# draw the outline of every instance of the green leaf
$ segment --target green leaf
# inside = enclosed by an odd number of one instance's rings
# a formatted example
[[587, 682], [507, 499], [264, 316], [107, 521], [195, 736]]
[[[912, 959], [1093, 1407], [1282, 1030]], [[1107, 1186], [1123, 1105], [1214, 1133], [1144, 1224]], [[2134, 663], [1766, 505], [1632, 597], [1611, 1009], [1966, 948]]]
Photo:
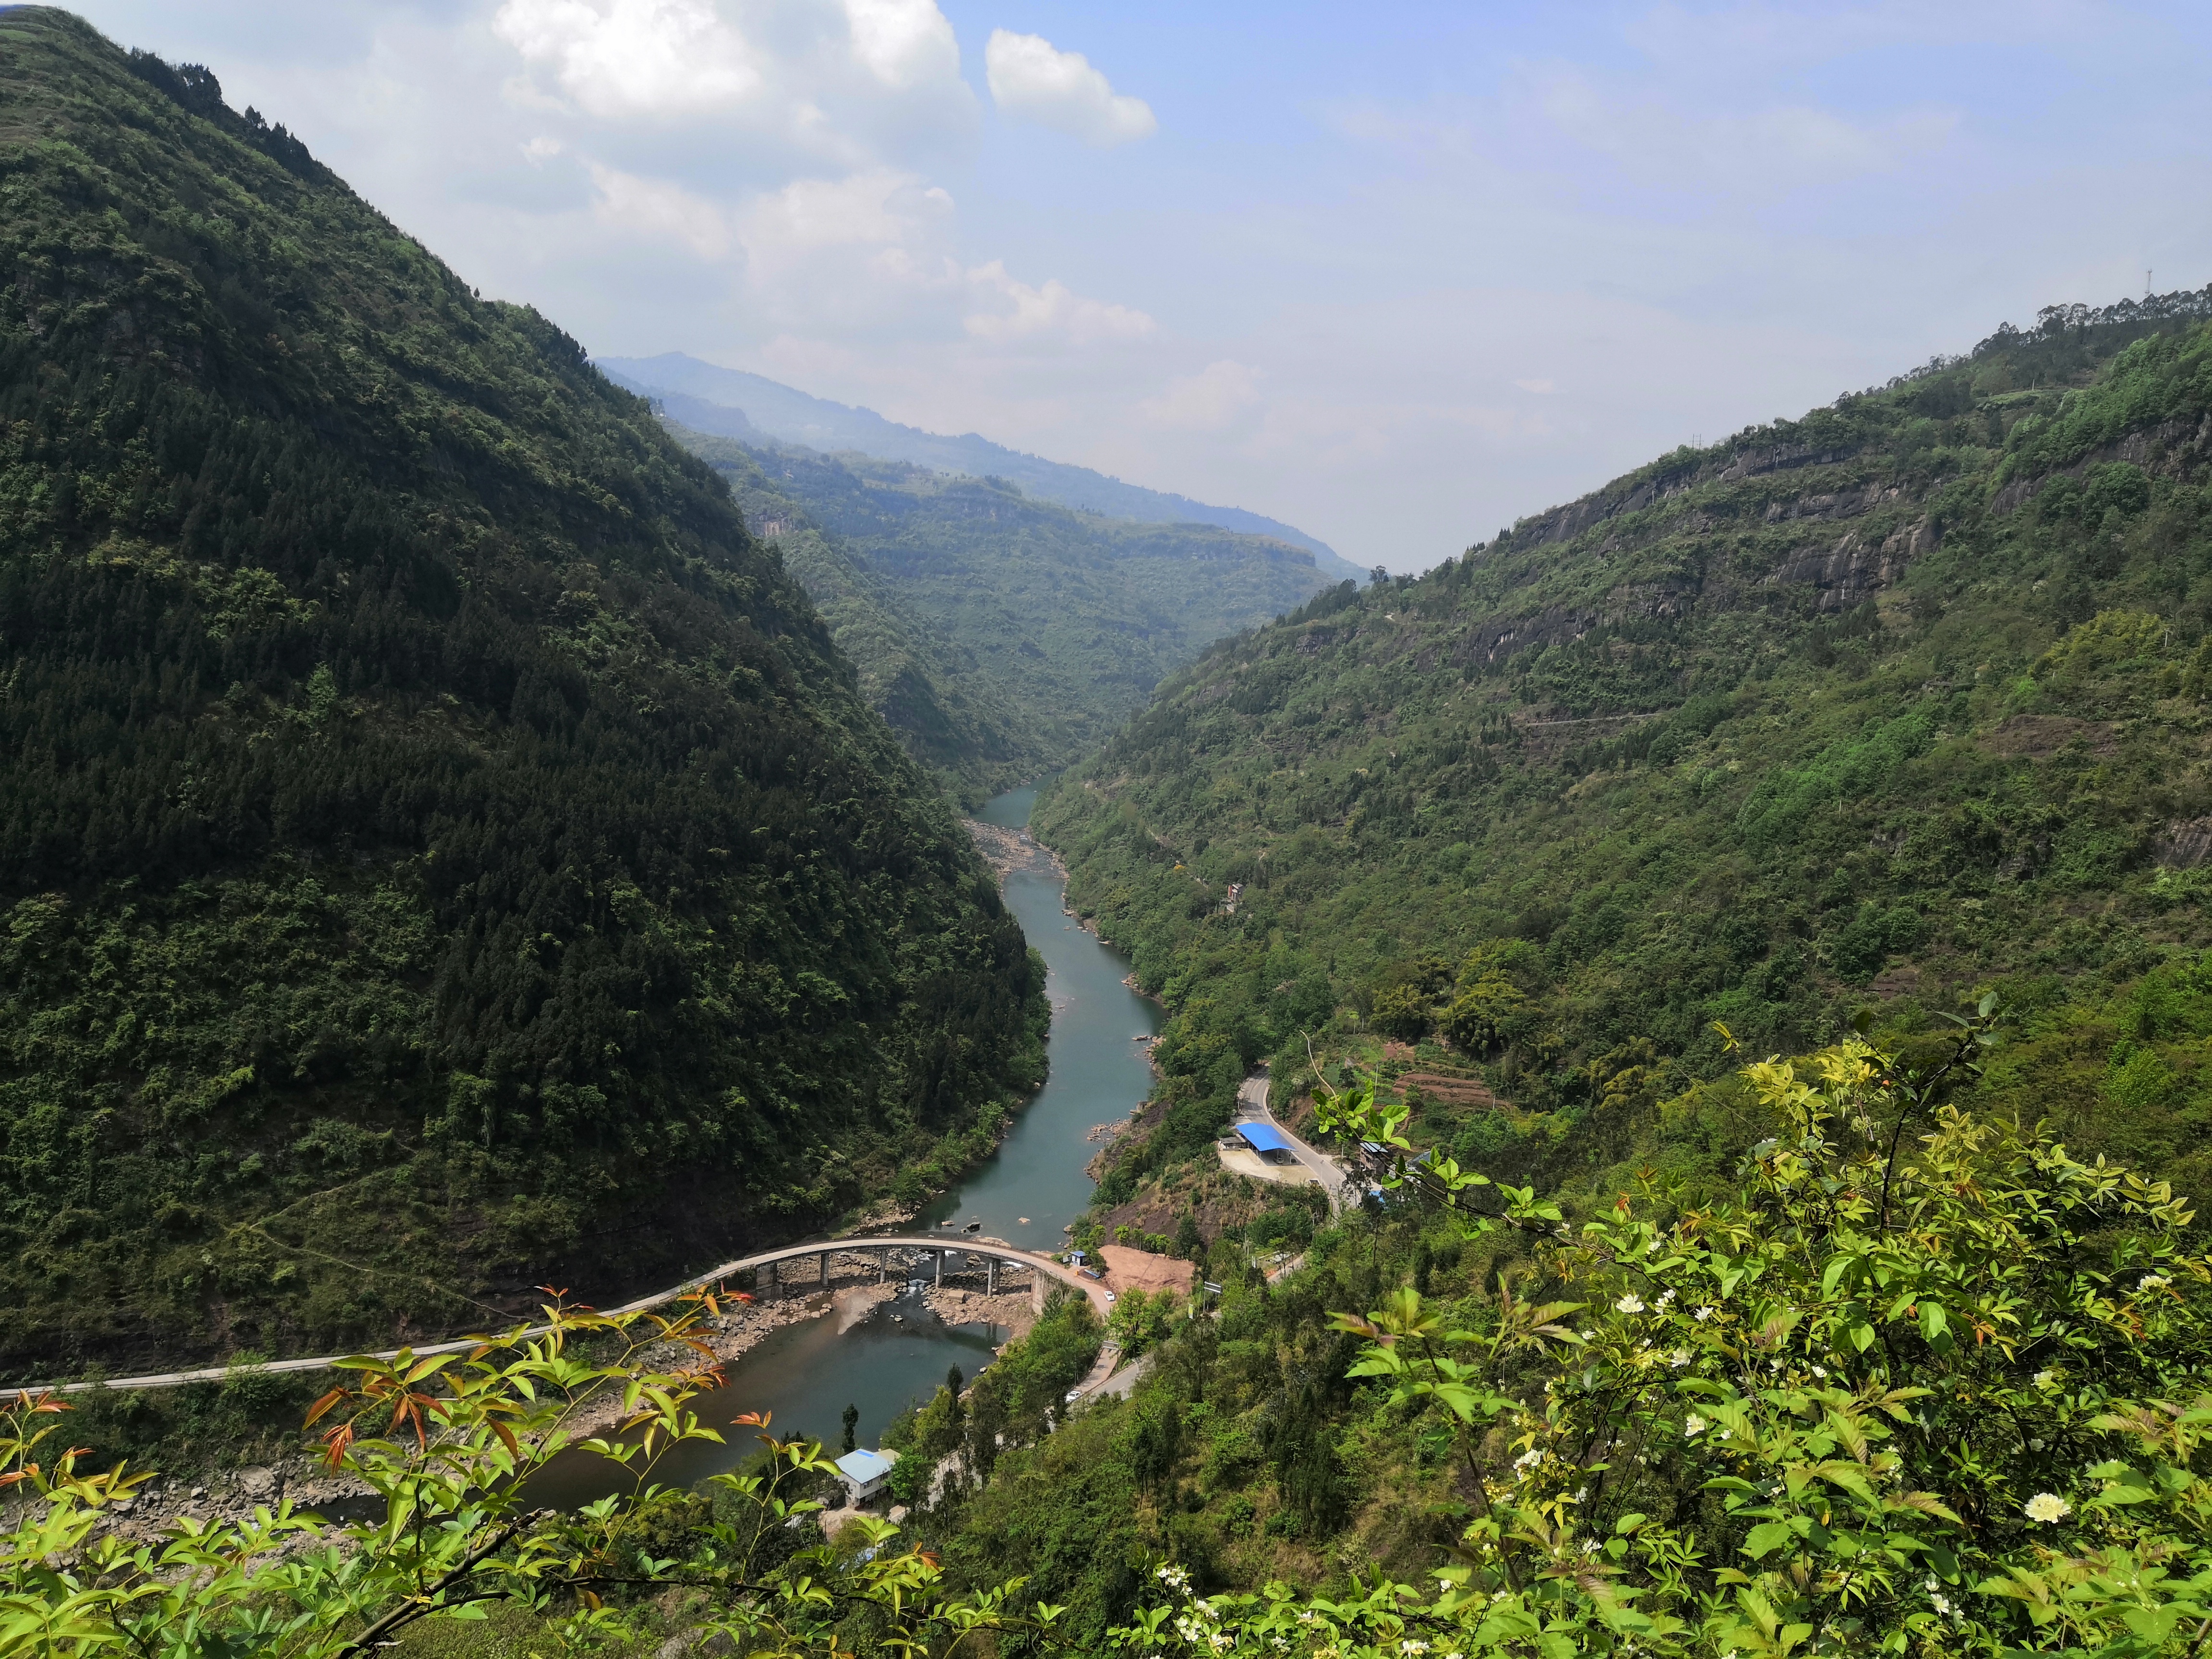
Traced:
[[1752, 1528], [1745, 1541], [1742, 1553], [1754, 1559], [1759, 1559], [1790, 1542], [1794, 1535], [1794, 1528], [1787, 1520], [1763, 1523]]

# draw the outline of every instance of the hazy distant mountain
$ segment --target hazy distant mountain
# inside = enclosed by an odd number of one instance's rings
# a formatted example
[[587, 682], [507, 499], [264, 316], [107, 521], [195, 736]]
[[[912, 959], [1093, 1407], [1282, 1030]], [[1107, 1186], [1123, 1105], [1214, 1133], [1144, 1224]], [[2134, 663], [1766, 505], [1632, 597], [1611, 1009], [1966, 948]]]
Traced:
[[871, 410], [821, 399], [750, 373], [715, 367], [679, 352], [646, 358], [599, 358], [596, 365], [616, 381], [665, 400], [668, 415], [696, 430], [747, 440], [765, 436], [829, 453], [850, 450], [948, 472], [1005, 478], [1033, 496], [1076, 508], [1146, 522], [1198, 522], [1275, 538], [1312, 551], [1319, 572], [1334, 581], [1367, 574], [1317, 539], [1278, 520], [1240, 508], [1216, 507], [1121, 482], [1087, 468], [1054, 462], [1007, 448], [976, 435], [945, 436], [890, 421]]

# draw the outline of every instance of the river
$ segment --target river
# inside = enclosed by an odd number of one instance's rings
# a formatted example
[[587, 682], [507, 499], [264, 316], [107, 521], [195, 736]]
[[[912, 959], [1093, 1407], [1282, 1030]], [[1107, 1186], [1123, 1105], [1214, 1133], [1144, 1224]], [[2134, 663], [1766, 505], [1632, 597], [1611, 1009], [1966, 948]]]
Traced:
[[[1029, 1249], [1053, 1249], [1089, 1202], [1094, 1184], [1085, 1170], [1100, 1145], [1088, 1138], [1094, 1126], [1125, 1119], [1152, 1087], [1147, 1044], [1134, 1039], [1158, 1032], [1160, 1011], [1124, 983], [1130, 963], [1064, 913], [1064, 887], [1055, 873], [1017, 868], [1002, 885], [1006, 903], [1045, 963], [1053, 1020], [1048, 1041], [1048, 1078], [993, 1156], [922, 1212], [915, 1230], [939, 1221], [981, 1222], [980, 1232]], [[956, 1366], [969, 1379], [988, 1363], [1004, 1329], [942, 1322], [914, 1293], [879, 1304], [857, 1321], [835, 1312], [775, 1329], [729, 1365], [726, 1384], [695, 1402], [702, 1422], [720, 1426], [741, 1412], [770, 1412], [777, 1436], [817, 1437], [835, 1450], [848, 1404], [859, 1407], [858, 1444], [873, 1446], [885, 1425], [909, 1404], [926, 1399]], [[757, 1449], [748, 1430], [735, 1430], [723, 1446], [699, 1443], [676, 1449], [654, 1471], [659, 1482], [690, 1484], [732, 1467]], [[535, 1500], [565, 1504], [585, 1501], [607, 1490], [607, 1467], [595, 1457], [565, 1455], [531, 1483]], [[1029, 787], [992, 799], [980, 815], [986, 822], [1016, 830], [1026, 824], [1036, 793]]]

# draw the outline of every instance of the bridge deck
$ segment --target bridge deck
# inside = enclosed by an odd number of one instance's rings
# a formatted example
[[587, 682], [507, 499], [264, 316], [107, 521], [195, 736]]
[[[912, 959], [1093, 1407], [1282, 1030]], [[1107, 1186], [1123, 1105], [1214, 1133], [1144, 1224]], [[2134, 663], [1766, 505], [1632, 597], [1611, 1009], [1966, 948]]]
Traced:
[[[671, 1288], [605, 1311], [617, 1315], [642, 1312], [669, 1304], [687, 1294], [727, 1281], [744, 1271], [775, 1267], [785, 1262], [817, 1257], [872, 1255], [896, 1249], [986, 1258], [1031, 1270], [1085, 1293], [1103, 1321], [1109, 1310], [1103, 1285], [1046, 1256], [997, 1242], [924, 1237], [892, 1236], [853, 1237], [783, 1247], [732, 1261]], [[10, 1386], [6, 1393], [23, 1388], [33, 1393], [167, 1388], [203, 1382], [220, 1382], [245, 1372], [289, 1373], [324, 1369], [350, 1355], [343, 1353], [76, 1382]], [[468, 1351], [482, 1340], [475, 1336], [412, 1347], [417, 1357]], [[404, 1350], [378, 1351], [374, 1357], [389, 1360]], [[541, 1334], [547, 1327], [532, 1326], [526, 1334]]]

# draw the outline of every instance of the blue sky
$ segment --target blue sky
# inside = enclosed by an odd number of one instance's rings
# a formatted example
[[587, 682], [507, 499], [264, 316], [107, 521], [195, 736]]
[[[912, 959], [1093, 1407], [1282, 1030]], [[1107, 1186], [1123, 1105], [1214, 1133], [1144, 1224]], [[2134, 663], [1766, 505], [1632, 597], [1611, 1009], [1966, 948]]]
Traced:
[[1680, 442], [1796, 412], [2062, 302], [2212, 283], [2212, 8], [2087, 4], [1084, 5], [934, 0], [323, 0], [319, 4], [95, 0], [84, 11], [117, 40], [214, 67], [232, 97], [290, 125], [368, 197], [489, 293], [533, 302], [600, 352], [685, 350], [937, 430], [962, 431], [1294, 522], [1362, 562], [1417, 569]]

